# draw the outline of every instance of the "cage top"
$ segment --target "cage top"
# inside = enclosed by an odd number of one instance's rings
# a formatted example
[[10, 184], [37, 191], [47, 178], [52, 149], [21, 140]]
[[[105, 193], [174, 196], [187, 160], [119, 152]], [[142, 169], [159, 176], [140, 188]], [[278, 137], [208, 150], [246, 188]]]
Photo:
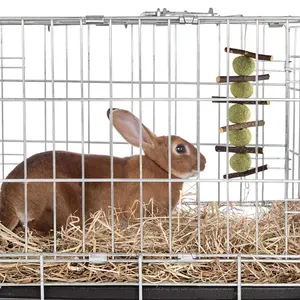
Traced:
[[0, 17], [0, 25], [44, 25], [48, 26], [55, 25], [81, 25], [91, 24], [99, 26], [120, 25], [129, 26], [127, 25], [148, 24], [165, 26], [169, 24], [212, 24], [267, 24], [272, 27], [279, 27], [288, 24], [300, 24], [300, 16], [251, 16], [235, 15], [221, 16], [214, 12], [212, 8], [209, 8], [208, 12], [189, 12], [185, 11], [179, 12], [173, 12], [165, 9], [160, 10], [143, 12], [140, 16], [114, 16], [92, 15], [81, 17], [29, 17]]

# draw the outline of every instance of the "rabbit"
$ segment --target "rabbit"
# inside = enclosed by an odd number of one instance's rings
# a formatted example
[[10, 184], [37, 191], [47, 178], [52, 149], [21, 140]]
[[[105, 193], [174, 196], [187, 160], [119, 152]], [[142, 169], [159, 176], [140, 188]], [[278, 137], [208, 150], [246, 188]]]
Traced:
[[[28, 227], [35, 230], [41, 234], [48, 234], [53, 228], [53, 182], [28, 182], [27, 187], [27, 194], [28, 212], [27, 217]], [[168, 136], [157, 136], [142, 123], [142, 149], [145, 153], [142, 157], [142, 171], [143, 178], [168, 178]], [[8, 229], [13, 230], [19, 225], [24, 225], [24, 183], [4, 182], [1, 189], [0, 200], [0, 220]], [[82, 182], [56, 182], [56, 223], [58, 229], [66, 224], [67, 218], [73, 213], [80, 218], [82, 213]], [[189, 178], [197, 173], [197, 149], [190, 143], [178, 136], [171, 136], [171, 178]], [[140, 121], [131, 112], [121, 109], [112, 108], [107, 111], [108, 120], [112, 117], [112, 123], [114, 127], [129, 144], [139, 148]], [[85, 182], [85, 213], [86, 217], [95, 212], [100, 210], [109, 211], [111, 204], [111, 182]], [[122, 226], [127, 227], [130, 208], [135, 200], [139, 200], [140, 194], [140, 182], [114, 182], [114, 206], [122, 212]], [[82, 179], [82, 154], [65, 151], [55, 151], [56, 165], [56, 179], [62, 179], [69, 178]], [[53, 150], [36, 154], [27, 159], [27, 178], [42, 179], [53, 179]], [[168, 182], [143, 182], [143, 202], [154, 199], [158, 214], [167, 217], [169, 208]], [[84, 154], [84, 166], [85, 178], [111, 178], [111, 157], [104, 155]], [[139, 160], [141, 156], [136, 155], [123, 158], [113, 157], [113, 178], [140, 178]], [[178, 204], [183, 182], [172, 182], [171, 187], [172, 191], [171, 196], [172, 210]], [[24, 161], [13, 169], [6, 179], [24, 179]], [[206, 162], [205, 158], [200, 152], [200, 171], [204, 170]], [[136, 211], [136, 216], [139, 217], [139, 207]]]

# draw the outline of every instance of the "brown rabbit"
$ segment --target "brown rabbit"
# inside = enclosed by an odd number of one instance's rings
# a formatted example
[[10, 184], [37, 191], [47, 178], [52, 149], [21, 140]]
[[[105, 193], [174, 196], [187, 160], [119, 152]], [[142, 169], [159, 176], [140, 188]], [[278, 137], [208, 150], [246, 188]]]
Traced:
[[[34, 229], [42, 233], [48, 233], [53, 227], [53, 182], [27, 183], [28, 223], [29, 228]], [[168, 136], [158, 137], [142, 124], [142, 147], [145, 154], [142, 159], [143, 178], [168, 178]], [[2, 184], [0, 199], [0, 214], [1, 222], [12, 231], [20, 222], [24, 224], [24, 183], [11, 183]], [[56, 187], [56, 205], [57, 228], [64, 226], [69, 215], [74, 214], [81, 216], [82, 208], [82, 182], [57, 182]], [[197, 173], [197, 150], [192, 144], [177, 136], [171, 136], [171, 154], [172, 178], [187, 178]], [[107, 212], [111, 204], [111, 182], [85, 182], [85, 212], [87, 218], [92, 213], [101, 209]], [[139, 120], [131, 113], [125, 110], [113, 109], [112, 114], [113, 125], [128, 143], [139, 148]], [[140, 182], [114, 182], [114, 206], [124, 212], [125, 225], [128, 218], [128, 212], [136, 199], [140, 197]], [[56, 178], [61, 179], [71, 178], [81, 179], [82, 175], [81, 154], [63, 151], [56, 151]], [[44, 179], [53, 178], [53, 151], [33, 155], [27, 159], [27, 178]], [[155, 202], [160, 215], [167, 215], [169, 206], [168, 187], [168, 182], [144, 182], [143, 187], [143, 202], [148, 201], [151, 197]], [[85, 178], [111, 178], [111, 161], [110, 156], [86, 154], [84, 158], [85, 166]], [[114, 178], [140, 178], [139, 155], [124, 158], [114, 157]], [[174, 181], [171, 185], [172, 191], [172, 209], [176, 206], [183, 183]], [[24, 179], [24, 161], [12, 170], [6, 179]], [[200, 170], [204, 170], [206, 161], [204, 156], [200, 153]], [[109, 119], [110, 110], [106, 113]], [[139, 215], [139, 209], [136, 210], [137, 216]]]

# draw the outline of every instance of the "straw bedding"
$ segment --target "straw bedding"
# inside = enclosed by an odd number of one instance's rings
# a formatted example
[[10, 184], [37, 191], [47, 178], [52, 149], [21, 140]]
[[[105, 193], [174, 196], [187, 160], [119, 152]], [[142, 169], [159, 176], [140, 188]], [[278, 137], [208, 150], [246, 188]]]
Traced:
[[[201, 208], [200, 216], [201, 234], [201, 242], [200, 253], [205, 254], [226, 254], [227, 231], [226, 227], [229, 215], [230, 230], [229, 241], [230, 253], [252, 254], [256, 253], [256, 222], [254, 218], [244, 216], [236, 212], [228, 214], [214, 203]], [[154, 283], [199, 283], [203, 282], [228, 283], [235, 283], [237, 279], [237, 262], [225, 263], [215, 258], [212, 262], [202, 263], [171, 263], [166, 261], [162, 263], [143, 263], [143, 282]], [[138, 266], [136, 262], [95, 264], [87, 263], [51, 263], [45, 262], [44, 269], [45, 282], [138, 282]], [[261, 255], [285, 254], [285, 208], [283, 202], [274, 202], [271, 208], [260, 216], [258, 224], [259, 234], [258, 248]], [[242, 283], [300, 283], [300, 264], [284, 263], [259, 263], [254, 260], [250, 263], [242, 263]], [[191, 209], [186, 211], [174, 212], [172, 219], [172, 253], [197, 253], [199, 249], [198, 240], [198, 209]], [[159, 218], [151, 215], [143, 219], [143, 228], [144, 240], [143, 249], [145, 253], [169, 253], [169, 218]], [[86, 252], [111, 252], [111, 223], [110, 218], [100, 211], [93, 215], [87, 223], [86, 232]], [[8, 283], [38, 283], [40, 278], [39, 263], [0, 263], [0, 281]], [[122, 253], [140, 253], [140, 241], [139, 220], [132, 220], [128, 228], [121, 230], [117, 213], [115, 228], [115, 252]], [[68, 253], [82, 253], [82, 232], [79, 226], [79, 220], [73, 216], [68, 221], [68, 225], [57, 234], [57, 251]], [[12, 233], [0, 224], [0, 234], [1, 252], [11, 253], [24, 252], [24, 232]], [[289, 254], [300, 254], [300, 219], [298, 214], [288, 214], [288, 229], [289, 233], [288, 250]], [[38, 237], [30, 232], [28, 248], [28, 252], [44, 252], [51, 253], [53, 249], [53, 238]], [[300, 202], [289, 202], [289, 210], [300, 210]]]

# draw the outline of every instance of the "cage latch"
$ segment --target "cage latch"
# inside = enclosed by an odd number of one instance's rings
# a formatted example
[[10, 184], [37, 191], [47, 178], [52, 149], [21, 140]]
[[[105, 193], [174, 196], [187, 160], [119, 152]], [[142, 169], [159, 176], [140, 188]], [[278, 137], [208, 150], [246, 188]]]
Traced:
[[89, 263], [96, 264], [103, 264], [107, 263], [108, 259], [107, 254], [105, 253], [89, 253]]
[[155, 11], [148, 11], [141, 14], [142, 17], [178, 17], [181, 24], [193, 24], [198, 17], [209, 16], [216, 16], [219, 14], [214, 13], [213, 8], [209, 8], [208, 12], [204, 13], [198, 12], [190, 12], [186, 11], [180, 12], [174, 12], [170, 11], [165, 8], [162, 10], [158, 9]]

